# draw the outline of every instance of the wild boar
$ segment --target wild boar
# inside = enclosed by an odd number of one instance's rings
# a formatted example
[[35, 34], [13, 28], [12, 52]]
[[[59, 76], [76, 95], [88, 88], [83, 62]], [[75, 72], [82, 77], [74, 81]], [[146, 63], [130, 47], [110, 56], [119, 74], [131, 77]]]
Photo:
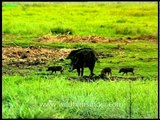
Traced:
[[103, 70], [102, 68], [101, 75], [106, 75], [107, 72], [109, 74], [107, 75], [112, 75], [111, 68], [107, 67], [106, 66]]
[[47, 67], [49, 68], [45, 71], [52, 71], [52, 73], [55, 72], [56, 74], [56, 71], [60, 71], [62, 74], [64, 70], [65, 69], [61, 66], [50, 66], [52, 67]]
[[124, 74], [128, 74], [128, 72], [131, 72], [134, 76], [134, 71], [133, 73], [134, 69], [135, 68], [121, 68], [119, 71], [119, 73], [123, 72], [123, 76]]
[[71, 67], [69, 71], [70, 72], [74, 70], [75, 69], [77, 69], [78, 75], [79, 76], [83, 76], [83, 72], [85, 67], [88, 67], [90, 71], [90, 76], [93, 76], [94, 75], [93, 71], [94, 69], [95, 63], [98, 59], [97, 60], [96, 54], [94, 50], [90, 48], [84, 48], [80, 49], [71, 51], [67, 58], [65, 59], [71, 59]]

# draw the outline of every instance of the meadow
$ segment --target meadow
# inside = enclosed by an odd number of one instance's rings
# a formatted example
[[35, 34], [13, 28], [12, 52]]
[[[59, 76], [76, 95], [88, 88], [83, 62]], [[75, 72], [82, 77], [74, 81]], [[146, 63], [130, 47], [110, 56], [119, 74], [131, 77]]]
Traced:
[[[3, 2], [2, 5], [2, 118], [158, 118], [158, 34], [158, 3], [154, 2], [75, 2], [55, 2], [51, 3], [35, 2]], [[94, 72], [97, 76], [105, 66], [111, 67], [113, 76], [108, 78], [107, 80], [99, 79], [95, 81], [80, 81], [76, 71], [68, 72], [70, 61], [65, 59], [71, 50], [86, 47], [92, 48], [97, 52], [100, 62], [95, 64]], [[64, 73], [51, 74], [50, 72], [46, 71], [47, 67], [53, 65], [62, 65], [65, 69]], [[121, 67], [134, 67], [135, 71], [135, 75], [130, 74], [124, 75], [117, 73]], [[89, 70], [85, 67], [84, 72], [85, 77], [89, 75]], [[59, 60], [64, 58], [64, 62]]]

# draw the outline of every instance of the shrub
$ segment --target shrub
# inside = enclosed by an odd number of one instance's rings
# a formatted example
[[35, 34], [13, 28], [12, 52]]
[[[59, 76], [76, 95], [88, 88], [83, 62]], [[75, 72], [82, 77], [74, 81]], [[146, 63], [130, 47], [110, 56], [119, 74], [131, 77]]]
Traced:
[[51, 30], [52, 34], [63, 34], [72, 35], [73, 33], [72, 29], [68, 28], [62, 28], [58, 27], [56, 28], [52, 28]]

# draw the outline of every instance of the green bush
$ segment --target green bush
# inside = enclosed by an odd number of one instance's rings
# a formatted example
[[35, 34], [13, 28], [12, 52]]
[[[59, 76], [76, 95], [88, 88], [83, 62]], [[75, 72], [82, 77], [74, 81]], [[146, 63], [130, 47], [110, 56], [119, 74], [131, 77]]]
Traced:
[[73, 34], [73, 30], [69, 28], [62, 28], [58, 27], [56, 28], [52, 28], [51, 30], [52, 34], [65, 34], [72, 35]]

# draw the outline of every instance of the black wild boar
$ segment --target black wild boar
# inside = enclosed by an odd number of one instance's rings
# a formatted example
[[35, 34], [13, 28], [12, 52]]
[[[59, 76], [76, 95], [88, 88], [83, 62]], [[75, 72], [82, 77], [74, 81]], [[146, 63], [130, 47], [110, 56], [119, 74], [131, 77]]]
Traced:
[[109, 74], [107, 75], [112, 75], [111, 68], [107, 67], [106, 66], [103, 70], [102, 68], [101, 75], [106, 75], [107, 72]]
[[64, 70], [65, 69], [61, 66], [50, 66], [52, 67], [48, 67], [47, 71], [52, 71], [52, 73], [55, 72], [56, 74], [56, 71], [60, 71], [62, 73]]
[[71, 51], [67, 58], [65, 59], [71, 59], [71, 67], [69, 71], [71, 72], [72, 71], [75, 69], [77, 69], [78, 75], [79, 77], [80, 75], [83, 76], [83, 72], [85, 67], [88, 67], [90, 71], [90, 76], [93, 76], [94, 75], [93, 71], [94, 69], [95, 63], [98, 59], [97, 60], [96, 54], [94, 50], [90, 48], [84, 48], [80, 49]]
[[134, 69], [135, 68], [121, 68], [119, 71], [119, 73], [123, 72], [123, 75], [129, 73], [127, 72], [131, 72], [134, 76], [134, 71], [133, 73]]

